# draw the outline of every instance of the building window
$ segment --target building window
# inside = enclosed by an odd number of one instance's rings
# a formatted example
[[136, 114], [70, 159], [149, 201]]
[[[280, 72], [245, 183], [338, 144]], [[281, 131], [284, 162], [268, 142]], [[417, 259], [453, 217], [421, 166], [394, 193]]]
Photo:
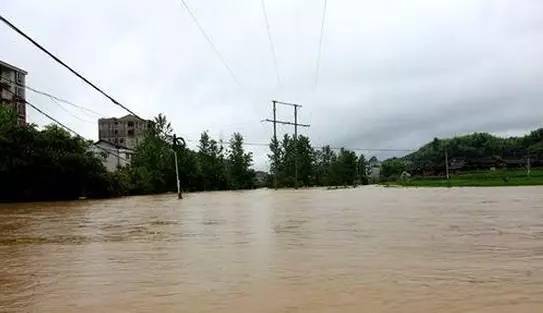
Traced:
[[21, 98], [24, 98], [25, 94], [24, 93], [24, 88], [21, 87], [17, 87], [16, 90], [16, 95]]
[[127, 134], [128, 132], [128, 136], [132, 136], [130, 137], [134, 136], [134, 131], [135, 130], [132, 129], [128, 130]]
[[21, 73], [17, 72], [16, 75], [16, 80], [18, 84], [22, 84], [23, 83], [23, 79], [24, 77], [23, 73]]
[[120, 143], [123, 144], [124, 144], [124, 138], [120, 138]]
[[128, 121], [127, 125], [128, 123], [128, 127], [134, 127], [134, 122], [132, 121]]

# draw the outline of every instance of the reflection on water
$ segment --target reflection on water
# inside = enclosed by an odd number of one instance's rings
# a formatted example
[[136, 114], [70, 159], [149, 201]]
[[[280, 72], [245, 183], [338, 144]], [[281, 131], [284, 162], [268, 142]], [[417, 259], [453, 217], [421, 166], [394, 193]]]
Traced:
[[172, 195], [127, 198], [110, 200], [0, 205], [0, 312], [339, 312], [543, 312], [543, 189], [539, 187], [466, 189], [404, 189], [368, 187], [349, 190], [326, 190], [221, 192], [188, 194], [181, 202]]

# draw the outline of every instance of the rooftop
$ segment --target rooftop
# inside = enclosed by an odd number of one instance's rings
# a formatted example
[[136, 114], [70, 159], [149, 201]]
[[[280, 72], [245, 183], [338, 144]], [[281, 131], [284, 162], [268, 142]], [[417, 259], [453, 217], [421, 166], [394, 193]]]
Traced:
[[9, 64], [2, 61], [0, 61], [0, 67], [3, 67], [8, 68], [14, 71], [22, 73], [25, 75], [29, 74], [24, 70]]
[[107, 145], [113, 147], [117, 149], [121, 149], [133, 151], [134, 150], [130, 148], [123, 145], [117, 144], [111, 142], [106, 140], [101, 139], [94, 143], [94, 145], [98, 145], [102, 146]]
[[110, 121], [119, 120], [134, 120], [134, 119], [138, 120], [140, 119], [131, 114], [129, 114], [119, 118], [115, 117], [107, 118], [101, 118], [98, 120], [103, 121], [112, 120]]

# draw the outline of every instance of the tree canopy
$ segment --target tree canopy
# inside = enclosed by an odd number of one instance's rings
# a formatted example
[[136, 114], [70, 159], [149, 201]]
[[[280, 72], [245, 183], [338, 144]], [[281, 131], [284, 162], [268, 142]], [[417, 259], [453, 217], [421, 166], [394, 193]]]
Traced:
[[34, 125], [17, 126], [16, 117], [11, 110], [0, 107], [0, 200], [13, 200], [71, 199], [83, 196], [91, 196], [98, 197], [119, 194], [122, 189], [114, 175], [107, 172], [101, 162], [89, 148], [91, 143], [81, 138], [72, 136], [62, 128], [53, 125], [47, 126], [41, 131]]

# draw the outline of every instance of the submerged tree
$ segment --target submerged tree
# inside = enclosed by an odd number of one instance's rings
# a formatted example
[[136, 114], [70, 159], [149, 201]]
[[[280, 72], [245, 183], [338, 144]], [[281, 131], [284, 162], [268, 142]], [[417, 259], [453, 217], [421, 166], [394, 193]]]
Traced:
[[271, 153], [267, 155], [270, 161], [270, 170], [271, 178], [273, 179], [272, 184], [275, 184], [278, 176], [282, 171], [282, 159], [284, 153], [281, 146], [279, 142], [276, 138], [272, 138], [269, 146]]
[[134, 156], [132, 160], [130, 172], [131, 174], [132, 192], [139, 194], [157, 193], [171, 191], [175, 190], [176, 183], [175, 166], [171, 140], [171, 135], [172, 131], [171, 126], [164, 115], [160, 114], [154, 120], [150, 127], [147, 131], [142, 142], [136, 147]]
[[223, 148], [213, 139], [209, 135], [206, 131], [201, 134], [198, 149], [198, 158], [202, 179], [202, 186], [203, 190], [222, 190], [227, 189], [227, 183], [224, 153]]
[[43, 130], [38, 130], [35, 125], [17, 125], [16, 116], [14, 112], [0, 105], [0, 200], [24, 200], [75, 199], [81, 196], [92, 196], [97, 197], [115, 195], [121, 192], [117, 183], [112, 175], [107, 173], [101, 162], [90, 149], [91, 143], [79, 137], [73, 136], [65, 130], [55, 125], [46, 126]]
[[229, 186], [233, 189], [246, 189], [254, 187], [254, 171], [250, 168], [252, 165], [252, 153], [244, 151], [243, 144], [243, 137], [238, 133], [234, 133], [229, 143], [229, 148], [227, 160], [228, 160], [228, 168]]
[[369, 165], [363, 153], [358, 158], [358, 175], [359, 183], [366, 185], [369, 181], [368, 177], [369, 173]]

